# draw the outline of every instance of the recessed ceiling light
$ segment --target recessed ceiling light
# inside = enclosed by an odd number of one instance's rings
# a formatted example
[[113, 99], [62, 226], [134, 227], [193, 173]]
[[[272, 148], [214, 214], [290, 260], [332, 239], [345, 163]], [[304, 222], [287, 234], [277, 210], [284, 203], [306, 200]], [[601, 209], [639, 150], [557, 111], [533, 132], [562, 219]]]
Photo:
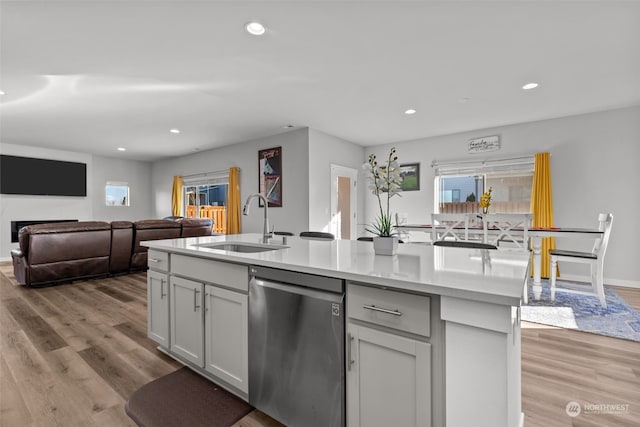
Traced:
[[263, 35], [266, 31], [265, 27], [261, 24], [261, 23], [253, 21], [255, 22], [250, 22], [245, 25], [245, 28], [247, 32], [253, 35]]
[[5, 92], [1, 90], [0, 91], [0, 96], [5, 95]]
[[408, 109], [403, 112], [407, 115], [412, 115], [416, 113], [417, 111], [414, 109]]
[[180, 132], [180, 130], [178, 129], [173, 128], [175, 129], [170, 129], [170, 132], [174, 134], [179, 134]]
[[287, 124], [283, 126], [281, 127], [287, 129], [294, 128], [294, 125], [290, 124]]
[[126, 151], [126, 148], [122, 147], [118, 147], [117, 150], [120, 151]]
[[538, 87], [538, 83], [532, 82], [531, 82], [522, 86], [522, 89], [525, 90], [530, 90], [535, 88]]

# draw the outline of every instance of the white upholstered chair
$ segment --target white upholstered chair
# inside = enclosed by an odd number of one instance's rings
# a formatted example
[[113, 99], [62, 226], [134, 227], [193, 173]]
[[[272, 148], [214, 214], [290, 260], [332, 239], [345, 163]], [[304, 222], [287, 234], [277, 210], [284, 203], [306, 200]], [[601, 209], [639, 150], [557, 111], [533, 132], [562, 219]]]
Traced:
[[[601, 213], [599, 216], [599, 230], [603, 232], [602, 238], [597, 238], [591, 252], [584, 252], [556, 249], [549, 251], [551, 276], [550, 283], [550, 296], [552, 301], [555, 301], [555, 292], [562, 292], [596, 296], [599, 300], [603, 308], [607, 308], [603, 279], [603, 270], [604, 258], [612, 226], [613, 215], [609, 213]], [[557, 264], [559, 261], [564, 262], [570, 262], [587, 264], [590, 266], [591, 280], [591, 291], [586, 291], [560, 288], [556, 288], [557, 277]]]

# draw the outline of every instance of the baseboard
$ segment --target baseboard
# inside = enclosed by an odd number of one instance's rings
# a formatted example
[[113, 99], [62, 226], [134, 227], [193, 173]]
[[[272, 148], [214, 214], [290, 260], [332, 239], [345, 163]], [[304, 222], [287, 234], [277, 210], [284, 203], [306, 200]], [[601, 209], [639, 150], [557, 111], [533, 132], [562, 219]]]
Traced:
[[[614, 279], [605, 277], [604, 280], [605, 285], [618, 286], [623, 287], [636, 288], [640, 289], [640, 281], [624, 280], [618, 279]], [[589, 276], [576, 275], [566, 274], [561, 274], [558, 280], [565, 280], [583, 282], [588, 283], [592, 282]]]
[[12, 258], [10, 257], [0, 257], [0, 262], [8, 262], [12, 261]]

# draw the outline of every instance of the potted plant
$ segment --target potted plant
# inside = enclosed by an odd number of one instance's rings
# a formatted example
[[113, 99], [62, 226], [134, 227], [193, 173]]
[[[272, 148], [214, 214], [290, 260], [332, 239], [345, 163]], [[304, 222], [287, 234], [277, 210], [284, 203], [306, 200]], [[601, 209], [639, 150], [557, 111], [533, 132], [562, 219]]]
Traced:
[[401, 192], [401, 184], [400, 167], [397, 160], [396, 147], [391, 147], [386, 163], [382, 165], [378, 164], [376, 156], [373, 154], [369, 155], [368, 162], [363, 165], [363, 169], [367, 171], [369, 183], [369, 188], [376, 197], [378, 202], [379, 212], [374, 222], [365, 228], [369, 232], [375, 235], [373, 239], [375, 253], [379, 255], [393, 255], [397, 252], [398, 238], [393, 231], [392, 218], [390, 211], [390, 199]]

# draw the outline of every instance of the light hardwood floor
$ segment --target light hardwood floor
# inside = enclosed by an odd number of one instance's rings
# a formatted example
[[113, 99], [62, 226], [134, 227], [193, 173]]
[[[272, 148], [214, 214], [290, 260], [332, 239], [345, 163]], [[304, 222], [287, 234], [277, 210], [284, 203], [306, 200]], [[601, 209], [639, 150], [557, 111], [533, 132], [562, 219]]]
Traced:
[[[37, 289], [25, 288], [12, 284], [11, 263], [0, 263], [0, 426], [135, 426], [124, 412], [124, 403], [130, 394], [145, 383], [176, 370], [180, 365], [155, 349], [157, 345], [146, 337], [146, 274], [142, 273]], [[522, 333], [522, 395], [526, 426], [640, 426], [640, 343], [573, 331], [527, 324]], [[581, 414], [573, 419], [566, 414], [565, 407], [569, 401], [581, 403], [630, 405], [619, 414]], [[280, 425], [259, 411], [253, 411], [233, 427], [275, 427]], [[640, 307], [640, 290], [624, 290], [624, 298]]]

